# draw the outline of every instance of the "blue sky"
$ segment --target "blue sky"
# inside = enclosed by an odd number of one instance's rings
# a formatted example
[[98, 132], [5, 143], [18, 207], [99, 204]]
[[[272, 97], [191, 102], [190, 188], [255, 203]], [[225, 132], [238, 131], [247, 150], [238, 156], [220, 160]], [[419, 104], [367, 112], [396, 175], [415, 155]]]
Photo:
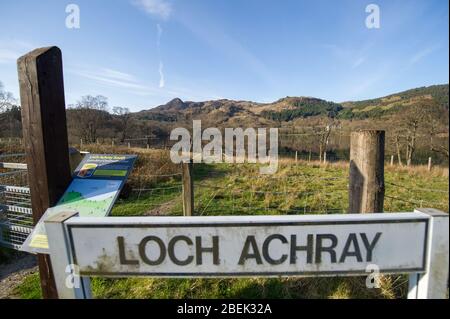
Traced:
[[[150, 108], [165, 103], [175, 97], [195, 101], [224, 98], [268, 102], [287, 96], [312, 96], [338, 102], [377, 97], [420, 86], [449, 83], [448, 0], [335, 0], [319, 0], [311, 1], [289, 0], [70, 0], [0, 0], [0, 81], [17, 97], [19, 96], [16, 63], [18, 57], [34, 48], [52, 45], [59, 46], [63, 53], [66, 96], [66, 103], [71, 104], [85, 94], [108, 96], [110, 106], [128, 106], [133, 111]], [[66, 5], [77, 4], [80, 9], [80, 29], [66, 29]], [[371, 2], [380, 7], [380, 28], [367, 28], [365, 22], [368, 15], [365, 10]]]

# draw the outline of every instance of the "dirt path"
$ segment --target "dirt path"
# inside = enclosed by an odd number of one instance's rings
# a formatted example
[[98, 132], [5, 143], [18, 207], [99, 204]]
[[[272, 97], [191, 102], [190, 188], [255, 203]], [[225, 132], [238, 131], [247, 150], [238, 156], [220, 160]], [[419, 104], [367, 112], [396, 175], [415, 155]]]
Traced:
[[14, 295], [14, 290], [16, 286], [20, 284], [26, 276], [33, 273], [38, 271], [37, 267], [36, 258], [34, 255], [26, 254], [21, 255], [15, 258], [11, 261], [9, 263], [0, 265], [0, 299], [13, 299], [18, 297]]

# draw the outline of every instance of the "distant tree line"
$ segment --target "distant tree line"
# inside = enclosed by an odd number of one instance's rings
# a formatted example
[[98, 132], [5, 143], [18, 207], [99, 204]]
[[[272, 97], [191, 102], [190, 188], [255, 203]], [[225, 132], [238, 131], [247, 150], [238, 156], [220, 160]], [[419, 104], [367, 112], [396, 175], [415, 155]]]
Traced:
[[291, 121], [297, 118], [304, 118], [314, 116], [323, 115], [334, 119], [343, 108], [342, 105], [336, 103], [315, 99], [309, 99], [306, 101], [299, 101], [293, 102], [293, 108], [280, 111], [264, 111], [260, 113], [264, 118], [269, 119], [275, 121], [285, 121], [283, 122]]

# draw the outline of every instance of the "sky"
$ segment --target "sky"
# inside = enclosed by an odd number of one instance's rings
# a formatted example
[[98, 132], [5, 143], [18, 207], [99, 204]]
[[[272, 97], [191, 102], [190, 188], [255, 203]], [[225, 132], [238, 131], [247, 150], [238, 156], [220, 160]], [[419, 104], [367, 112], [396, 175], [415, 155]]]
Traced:
[[[151, 108], [163, 104], [176, 97], [191, 101], [199, 101], [222, 98], [263, 102], [271, 102], [286, 96], [311, 96], [338, 102], [374, 98], [417, 87], [449, 83], [449, 2], [445, 0], [318, 0], [312, 1], [290, 0], [41, 0], [0, 0], [0, 80], [8, 91], [19, 97], [16, 59], [35, 48], [56, 45], [62, 50], [63, 56], [66, 105], [73, 104], [84, 95], [102, 95], [107, 97], [110, 109], [114, 106], [128, 107], [133, 111]], [[369, 4], [375, 4], [379, 10], [379, 24], [374, 23], [377, 11], [366, 10]], [[77, 22], [74, 4], [79, 10], [79, 29]]]

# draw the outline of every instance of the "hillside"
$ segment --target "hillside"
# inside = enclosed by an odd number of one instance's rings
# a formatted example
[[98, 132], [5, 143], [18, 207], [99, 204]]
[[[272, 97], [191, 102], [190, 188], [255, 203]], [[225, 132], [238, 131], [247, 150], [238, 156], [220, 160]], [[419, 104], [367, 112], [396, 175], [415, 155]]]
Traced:
[[351, 102], [344, 102], [340, 104], [345, 108], [340, 113], [340, 118], [350, 118], [363, 119], [367, 118], [380, 117], [394, 113], [407, 111], [409, 106], [416, 104], [420, 104], [429, 105], [430, 103], [434, 103], [441, 107], [448, 109], [449, 105], [449, 84], [443, 85], [435, 85], [427, 87], [422, 87], [409, 90], [374, 99]]
[[160, 122], [177, 123], [186, 123], [193, 119], [200, 119], [206, 123], [221, 126], [225, 125], [234, 126], [270, 126], [280, 124], [280, 122], [290, 122], [295, 120], [321, 116], [343, 119], [356, 119], [379, 118], [396, 113], [407, 112], [409, 106], [420, 104], [427, 105], [431, 103], [440, 107], [448, 109], [449, 101], [448, 95], [450, 87], [446, 84], [418, 88], [370, 100], [356, 101], [337, 103], [311, 97], [286, 97], [271, 103], [259, 103], [248, 101], [235, 101], [226, 99], [200, 102], [183, 101], [177, 98], [163, 105], [147, 110], [135, 113], [134, 118], [138, 120], [152, 120]]

